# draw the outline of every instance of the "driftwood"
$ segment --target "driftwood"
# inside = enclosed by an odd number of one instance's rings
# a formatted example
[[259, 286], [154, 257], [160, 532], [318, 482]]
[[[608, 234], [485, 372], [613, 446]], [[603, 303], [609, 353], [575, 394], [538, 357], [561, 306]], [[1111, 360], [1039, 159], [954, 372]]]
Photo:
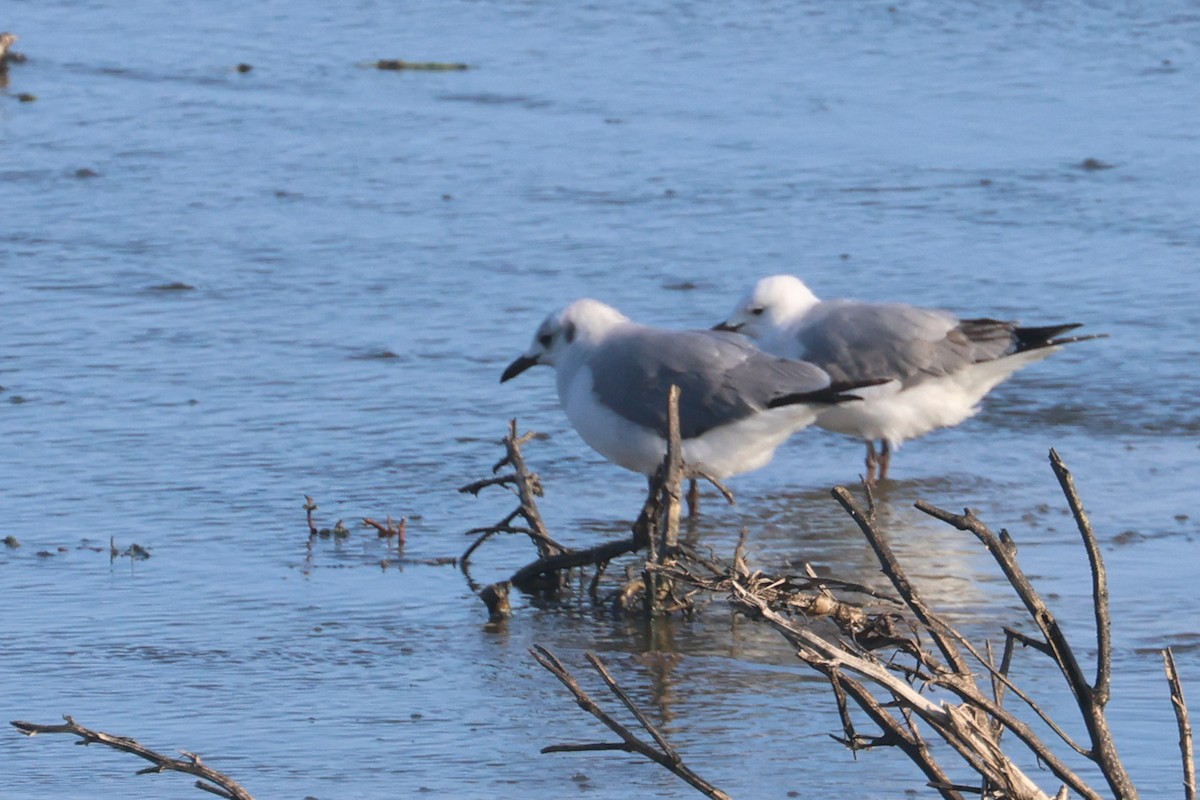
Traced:
[[607, 686], [650, 736], [652, 743], [640, 737], [601, 708], [582, 688], [574, 677], [551, 651], [541, 646], [534, 646], [530, 651], [536, 661], [559, 680], [571, 692], [579, 706], [602, 722], [620, 738], [620, 742], [606, 742], [550, 745], [542, 748], [541, 753], [613, 751], [637, 753], [667, 769], [707, 796], [716, 800], [729, 800], [728, 796], [700, 777], [684, 764], [681, 757], [618, 684], [597, 656], [589, 652], [585, 657]]
[[[674, 581], [728, 596], [733, 608], [772, 626], [795, 648], [800, 659], [829, 678], [845, 731], [838, 739], [853, 750], [894, 745], [914, 762], [942, 797], [960, 800], [966, 796], [1042, 800], [1074, 794], [1094, 800], [1109, 796], [1132, 800], [1138, 794], [1119, 756], [1106, 716], [1111, 680], [1111, 634], [1106, 575], [1098, 543], [1069, 471], [1055, 452], [1050, 453], [1051, 465], [1072, 512], [1087, 554], [1092, 581], [1096, 652], [1094, 676], [1089, 679], [1063, 629], [1016, 561], [1016, 547], [1006, 530], [996, 535], [968, 509], [957, 515], [918, 500], [919, 509], [977, 537], [991, 554], [1024, 605], [1040, 637], [1004, 628], [1005, 644], [998, 664], [990, 645], [982, 651], [926, 604], [894, 555], [870, 508], [863, 508], [843, 486], [832, 493], [865, 534], [898, 598], [890, 607], [861, 587], [812, 576], [774, 576], [747, 569], [742, 538], [730, 567], [700, 569], [684, 560], [663, 569]], [[1008, 676], [1017, 644], [1044, 655], [1057, 666], [1080, 711], [1088, 739], [1079, 743]], [[1195, 800], [1195, 775], [1190, 726], [1174, 661], [1167, 651], [1165, 665], [1180, 732], [1186, 798]], [[953, 780], [927, 740], [927, 729], [937, 735], [982, 782], [971, 787]], [[1041, 787], [1020, 766], [1031, 754], [1062, 783], [1053, 793]], [[1104, 790], [1094, 788], [1067, 761], [1080, 757], [1095, 764], [1107, 785]], [[857, 732], [850, 709], [853, 703], [879, 731], [868, 735]], [[1059, 741], [1043, 739], [1026, 718], [1031, 715], [1045, 725]], [[831, 622], [838, 634], [820, 634], [812, 623], [818, 618]], [[1007, 733], [1014, 746], [1006, 748], [1000, 738]]]
[[163, 755], [146, 747], [133, 739], [90, 729], [77, 724], [71, 716], [64, 715], [65, 724], [52, 724], [46, 725], [14, 720], [10, 723], [20, 732], [30, 737], [40, 734], [66, 733], [79, 737], [83, 745], [98, 743], [131, 754], [150, 762], [152, 766], [139, 770], [136, 775], [173, 771], [192, 775], [202, 779], [195, 782], [197, 788], [230, 800], [253, 800], [252, 795], [233, 779], [203, 763], [199, 755], [181, 750], [185, 758], [178, 759]]
[[[668, 395], [668, 430], [666, 454], [658, 472], [650, 479], [647, 497], [628, 537], [605, 542], [583, 549], [571, 549], [553, 541], [543, 521], [536, 502], [544, 493], [540, 477], [528, 467], [521, 447], [539, 436], [533, 433], [519, 434], [516, 419], [510, 422], [508, 434], [501, 440], [507, 454], [492, 467], [493, 476], [463, 486], [458, 491], [476, 495], [488, 487], [499, 486], [509, 489], [517, 496], [518, 506], [494, 525], [472, 528], [465, 533], [476, 537], [460, 558], [460, 567], [474, 591], [481, 592], [470, 576], [470, 557], [483, 543], [497, 534], [525, 534], [538, 549], [538, 559], [515, 571], [506, 583], [526, 592], [558, 597], [569, 587], [569, 570], [590, 566], [594, 570], [588, 593], [598, 603], [608, 602], [619, 613], [639, 611], [652, 615], [692, 610], [691, 597], [679, 594], [664, 570], [685, 551], [698, 558], [692, 550], [679, 542], [684, 479], [706, 479], [732, 504], [732, 493], [716, 479], [683, 463], [678, 411], [679, 389], [672, 385]], [[601, 598], [598, 585], [609, 564], [617, 557], [644, 549], [649, 550], [645, 568], [616, 590]], [[496, 474], [508, 466], [512, 471]]]

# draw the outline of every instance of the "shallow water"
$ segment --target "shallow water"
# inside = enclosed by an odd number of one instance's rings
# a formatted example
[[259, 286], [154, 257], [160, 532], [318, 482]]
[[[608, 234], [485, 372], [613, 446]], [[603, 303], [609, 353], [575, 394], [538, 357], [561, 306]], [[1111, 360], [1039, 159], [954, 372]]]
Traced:
[[[568, 544], [616, 534], [638, 508], [643, 480], [605, 464], [570, 432], [545, 371], [499, 387], [496, 379], [548, 310], [576, 296], [594, 295], [649, 323], [710, 326], [757, 276], [793, 270], [823, 295], [903, 300], [1035, 322], [1079, 321], [1112, 337], [1071, 347], [1002, 385], [973, 421], [904, 447], [880, 504], [899, 551], [929, 597], [975, 631], [1019, 620], [1019, 609], [975, 545], [910, 508], [918, 496], [952, 510], [968, 505], [1018, 539], [1023, 563], [1088, 650], [1087, 564], [1044, 455], [1055, 446], [1072, 468], [1105, 547], [1111, 582], [1118, 670], [1112, 710], [1120, 747], [1146, 797], [1178, 791], [1174, 728], [1156, 649], [1174, 645], [1192, 695], [1200, 678], [1193, 568], [1197, 520], [1200, 159], [1199, 15], [1184, 1], [1120, 10], [1079, 2], [994, 8], [991, 3], [610, 5], [577, 7], [487, 2], [328, 7], [311, 3], [17, 2], [0, 21], [29, 56], [0, 95], [0, 530], [22, 546], [0, 550], [2, 718], [52, 722], [62, 714], [165, 750], [188, 748], [264, 797], [493, 796], [690, 797], [692, 789], [633, 757], [537, 754], [542, 745], [606, 736], [526, 654], [531, 643], [548, 645], [582, 674], [584, 650], [598, 650], [700, 773], [735, 797], [928, 795], [920, 776], [892, 752], [851, 755], [825, 734], [839, 730], [828, 692], [771, 633], [712, 606], [696, 620], [644, 624], [517, 599], [514, 620], [496, 631], [455, 569], [412, 564], [381, 569], [387, 547], [354, 524], [361, 516], [409, 515], [409, 558], [459, 555], [467, 528], [492, 523], [509, 510], [506, 496], [462, 497], [454, 489], [487, 473], [510, 417], [552, 436], [526, 450], [549, 487], [542, 513]], [[758, 562], [773, 567], [808, 560], [841, 576], [878, 580], [868, 550], [827, 491], [858, 476], [859, 445], [812, 431], [788, 445], [765, 470], [733, 480], [736, 508], [708, 501], [697, 539], [727, 554], [745, 524]], [[194, 797], [182, 776], [137, 776], [131, 757], [8, 733], [0, 738], [6, 797]], [[486, 546], [475, 559], [477, 580], [501, 579], [531, 554], [514, 541]], [[355, 66], [371, 58], [469, 61], [467, 73], [391, 73]], [[322, 526], [346, 518], [353, 536], [307, 548], [302, 495], [315, 496]], [[149, 548], [150, 560], [109, 559], [109, 541]], [[1043, 686], [1053, 679], [1027, 654], [1022, 665]]]

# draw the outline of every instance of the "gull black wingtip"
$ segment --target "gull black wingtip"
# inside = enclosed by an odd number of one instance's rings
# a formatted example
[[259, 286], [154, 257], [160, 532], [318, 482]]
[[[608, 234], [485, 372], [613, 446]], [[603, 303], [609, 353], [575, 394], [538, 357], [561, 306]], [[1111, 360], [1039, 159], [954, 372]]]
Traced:
[[711, 330], [715, 331], [732, 332], [738, 332], [742, 326], [741, 324], [732, 324], [726, 321], [724, 321], [713, 326]]
[[539, 363], [537, 358], [523, 355], [513, 361], [504, 371], [500, 379], [501, 384], [517, 376], [533, 366]]
[[804, 403], [829, 405], [849, 402], [862, 401], [863, 397], [848, 393], [854, 390], [888, 383], [893, 379], [885, 378], [879, 378], [856, 381], [835, 382], [823, 389], [810, 392], [788, 394], [770, 400], [767, 404], [767, 408], [773, 408]]

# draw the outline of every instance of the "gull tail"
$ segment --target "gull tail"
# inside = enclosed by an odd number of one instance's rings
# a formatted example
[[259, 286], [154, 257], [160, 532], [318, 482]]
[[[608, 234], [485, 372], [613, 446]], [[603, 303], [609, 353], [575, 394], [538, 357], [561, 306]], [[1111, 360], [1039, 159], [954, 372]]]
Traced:
[[860, 396], [847, 393], [857, 389], [874, 386], [890, 382], [891, 379], [882, 378], [868, 380], [835, 382], [820, 390], [782, 395], [767, 402], [767, 408], [775, 408], [799, 404], [824, 404], [829, 405], [852, 401], [862, 401]]

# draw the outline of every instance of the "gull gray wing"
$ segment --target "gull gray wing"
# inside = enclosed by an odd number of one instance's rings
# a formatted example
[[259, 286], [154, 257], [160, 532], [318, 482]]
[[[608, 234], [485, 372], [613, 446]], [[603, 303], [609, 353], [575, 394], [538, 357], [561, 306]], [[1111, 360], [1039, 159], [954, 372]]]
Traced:
[[680, 386], [680, 422], [682, 438], [694, 438], [718, 426], [739, 420], [766, 409], [771, 401], [782, 396], [821, 390], [831, 384], [827, 374], [810, 363], [776, 358], [760, 351], [749, 339], [740, 335], [710, 331], [669, 331], [638, 326], [610, 336], [586, 362], [593, 375], [593, 389], [600, 402], [624, 418], [665, 435], [667, 428], [667, 397], [671, 384]]
[[798, 336], [803, 349], [802, 357], [825, 369], [835, 381], [854, 381], [875, 378], [894, 378], [911, 385], [930, 377], [952, 373], [978, 361], [1000, 357], [998, 330], [979, 331], [982, 341], [976, 341], [954, 316], [946, 312], [900, 304], [879, 304], [848, 301], [823, 302], [807, 316]]

